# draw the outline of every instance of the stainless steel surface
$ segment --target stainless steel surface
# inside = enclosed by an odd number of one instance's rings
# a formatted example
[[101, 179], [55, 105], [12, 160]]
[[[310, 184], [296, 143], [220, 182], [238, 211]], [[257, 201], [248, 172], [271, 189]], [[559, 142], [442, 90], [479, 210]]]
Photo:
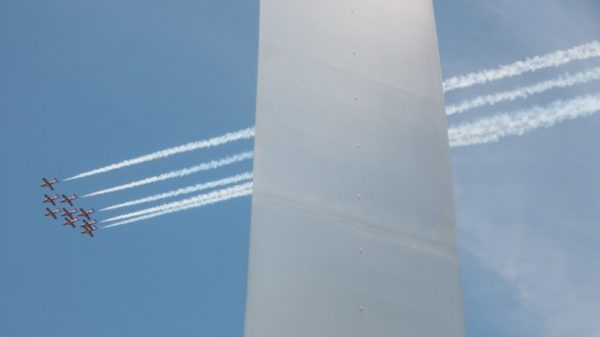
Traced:
[[245, 332], [245, 337], [396, 336], [464, 336], [447, 135], [432, 5], [429, 0], [346, 0], [261, 0], [260, 45], [255, 156], [255, 175]]

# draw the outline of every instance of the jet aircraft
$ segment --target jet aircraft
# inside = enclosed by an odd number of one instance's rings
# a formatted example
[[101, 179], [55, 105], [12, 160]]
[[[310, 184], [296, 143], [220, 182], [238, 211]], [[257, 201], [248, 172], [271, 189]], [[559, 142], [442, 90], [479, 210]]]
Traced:
[[61, 215], [65, 217], [69, 217], [70, 219], [74, 219], [73, 213], [74, 214], [76, 214], [78, 210], [74, 209], [71, 211], [67, 210], [66, 208], [62, 208], [62, 213]]
[[66, 221], [62, 224], [65, 225], [69, 225], [75, 228], [75, 224], [79, 221], [79, 218], [75, 218], [73, 219], [65, 217], [64, 220]]
[[46, 194], [44, 194], [44, 198], [45, 196], [43, 203], [50, 203], [54, 206], [56, 206], [56, 202], [55, 201], [58, 197], [58, 195], [53, 196], [49, 196]]
[[54, 190], [54, 184], [58, 183], [58, 179], [56, 177], [51, 181], [46, 178], [42, 178], [43, 182], [41, 186], [43, 189], [43, 187], [47, 187], [51, 190]]
[[77, 199], [77, 195], [75, 194], [74, 194], [70, 197], [64, 194], [62, 194], [62, 198], [60, 202], [63, 203], [67, 203], [71, 206], [73, 206], [73, 200]]
[[96, 220], [91, 221], [93, 222], [88, 223], [85, 219], [83, 220], [84, 224], [80, 226], [82, 229], [81, 235], [82, 234], [87, 234], [91, 236], [91, 237], [95, 237], [94, 236], [92, 232], [98, 228], [94, 225], [97, 223]]
[[43, 215], [48, 216], [50, 216], [54, 218], [55, 219], [57, 219], [57, 215], [60, 211], [60, 209], [57, 209], [54, 211], [48, 208], [46, 208], [46, 213]]
[[82, 216], [86, 218], [88, 219], [86, 220], [91, 220], [90, 215], [91, 214], [95, 212], [94, 208], [89, 209], [91, 210], [86, 211], [85, 209], [81, 208], [80, 207], [80, 212], [78, 216]]

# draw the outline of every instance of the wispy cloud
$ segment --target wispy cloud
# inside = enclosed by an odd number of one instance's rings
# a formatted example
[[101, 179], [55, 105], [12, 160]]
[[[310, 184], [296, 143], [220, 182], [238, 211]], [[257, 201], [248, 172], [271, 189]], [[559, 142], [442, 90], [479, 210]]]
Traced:
[[451, 147], [456, 147], [496, 142], [504, 137], [516, 135], [521, 135], [539, 128], [549, 127], [563, 121], [591, 115], [600, 111], [600, 95], [578, 97], [568, 101], [557, 101], [547, 107], [536, 107], [516, 113], [495, 115], [491, 117], [482, 119], [472, 122], [450, 127], [448, 131], [449, 142]]
[[[523, 316], [527, 315], [546, 330], [540, 335], [557, 337], [576, 336], [600, 336], [600, 328], [597, 317], [600, 310], [600, 293], [596, 284], [600, 278], [600, 269], [596, 262], [600, 256], [595, 249], [597, 241], [592, 241], [579, 237], [567, 239], [539, 230], [539, 222], [523, 223], [499, 222], [479, 219], [473, 223], [471, 218], [468, 225], [463, 224], [461, 231], [463, 249], [477, 258], [481, 264], [498, 275], [514, 289], [514, 297], [518, 302]], [[574, 222], [567, 225], [576, 228], [593, 228], [592, 224]], [[554, 228], [558, 224], [545, 222], [544, 227]], [[581, 251], [590, 252], [582, 256]], [[569, 232], [569, 238], [574, 232]]]
[[182, 211], [194, 208], [202, 207], [208, 205], [226, 201], [236, 198], [252, 195], [252, 188], [250, 184], [250, 187], [232, 190], [227, 193], [214, 194], [216, 195], [211, 198], [206, 198], [195, 202], [182, 204], [180, 206], [176, 206], [140, 216], [117, 222], [103, 227], [105, 229], [119, 226], [152, 218], [168, 214]]
[[509, 101], [513, 101], [517, 99], [524, 99], [536, 94], [539, 94], [555, 88], [563, 88], [585, 83], [596, 80], [600, 80], [600, 68], [594, 68], [588, 71], [580, 72], [572, 75], [566, 74], [550, 80], [537, 83], [533, 85], [518, 88], [514, 90], [497, 93], [483, 96], [479, 96], [473, 99], [466, 100], [456, 105], [448, 105], [445, 112], [449, 115], [460, 113], [476, 108], [488, 105], [494, 105], [501, 102]]
[[208, 182], [194, 185], [163, 193], [118, 204], [101, 209], [100, 211], [107, 211], [136, 205], [151, 202], [182, 195], [213, 188], [232, 184], [247, 180], [252, 180], [252, 172], [247, 172], [242, 174], [237, 175], [218, 180]]
[[98, 191], [84, 195], [83, 197], [90, 197], [114, 192], [132, 188], [165, 180], [187, 176], [199, 172], [214, 169], [253, 158], [253, 152], [246, 152], [227, 157], [222, 159], [200, 164], [195, 166], [180, 170], [173, 171], [144, 179]]
[[135, 165], [154, 160], [168, 157], [173, 155], [200, 149], [214, 147], [238, 140], [249, 139], [253, 138], [255, 135], [255, 131], [254, 127], [249, 128], [229, 133], [216, 137], [166, 149], [131, 159], [82, 173], [66, 179], [65, 181], [77, 179], [111, 171], [130, 166]]
[[594, 40], [593, 42], [565, 50], [559, 50], [548, 54], [527, 59], [506, 65], [502, 65], [496, 68], [471, 73], [446, 79], [443, 83], [444, 91], [447, 92], [454, 90], [501, 79], [520, 75], [524, 73], [531, 72], [550, 67], [557, 67], [567, 63], [579, 60], [583, 60], [596, 57], [600, 57], [600, 43]]

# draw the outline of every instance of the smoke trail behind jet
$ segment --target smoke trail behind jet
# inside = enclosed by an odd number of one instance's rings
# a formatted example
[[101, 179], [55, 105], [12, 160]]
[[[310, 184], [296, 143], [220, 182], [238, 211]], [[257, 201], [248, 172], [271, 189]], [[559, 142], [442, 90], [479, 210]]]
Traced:
[[579, 60], [583, 60], [596, 57], [600, 57], [600, 42], [594, 41], [587, 44], [582, 45], [565, 50], [560, 50], [549, 53], [545, 55], [530, 58], [507, 65], [502, 65], [494, 69], [490, 69], [449, 78], [443, 82], [444, 91], [447, 92], [458, 89], [472, 86], [519, 75], [527, 72], [531, 72], [550, 67], [556, 67], [571, 62]]
[[177, 154], [196, 150], [200, 149], [213, 147], [225, 144], [231, 142], [244, 139], [249, 139], [255, 137], [255, 127], [249, 128], [229, 133], [216, 137], [166, 149], [162, 150], [138, 157], [113, 164], [76, 175], [64, 180], [67, 181], [77, 179], [111, 171], [130, 166], [154, 160], [171, 156]]
[[243, 189], [252, 188], [254, 182], [245, 183], [207, 193], [197, 195], [193, 197], [172, 202], [153, 207], [148, 208], [133, 212], [128, 213], [103, 220], [102, 222], [111, 222], [129, 218], [157, 212], [176, 207], [181, 207], [186, 205], [203, 201], [230, 194]]
[[446, 113], [449, 115], [460, 113], [476, 108], [488, 105], [494, 105], [501, 102], [527, 98], [532, 95], [538, 94], [556, 88], [563, 88], [596, 80], [600, 80], [600, 67], [583, 72], [580, 72], [572, 75], [566, 74], [547, 81], [537, 83], [531, 86], [521, 87], [514, 90], [487, 95], [464, 101], [456, 105], [450, 105], [446, 107]]
[[165, 180], [187, 176], [199, 172], [214, 169], [253, 158], [253, 152], [245, 152], [239, 154], [227, 157], [222, 159], [200, 164], [189, 168], [173, 171], [156, 176], [151, 177], [125, 184], [98, 191], [84, 195], [83, 197], [90, 197], [114, 192], [132, 188]]
[[102, 227], [104, 229], [123, 225], [148, 219], [168, 214], [182, 211], [194, 208], [202, 207], [208, 205], [230, 200], [232, 199], [252, 195], [252, 188], [247, 188], [245, 189], [238, 190], [228, 194], [224, 194], [213, 198], [204, 200], [189, 204], [184, 205], [180, 207], [175, 207], [137, 217], [132, 218], [122, 221], [118, 222]]
[[100, 211], [112, 210], [136, 205], [160, 200], [186, 194], [208, 189], [232, 184], [247, 180], [252, 180], [252, 172], [247, 172], [242, 174], [237, 175], [218, 180], [186, 187], [171, 191], [143, 198], [122, 203], [101, 209]]
[[535, 107], [531, 109], [515, 113], [507, 114], [500, 114], [473, 122], [463, 124], [449, 128], [448, 132], [450, 147], [456, 147], [495, 142], [499, 141], [501, 138], [514, 135], [521, 135], [539, 128], [552, 126], [563, 121], [588, 116], [600, 111], [600, 95], [593, 96], [581, 96], [568, 101], [557, 101], [547, 107]]

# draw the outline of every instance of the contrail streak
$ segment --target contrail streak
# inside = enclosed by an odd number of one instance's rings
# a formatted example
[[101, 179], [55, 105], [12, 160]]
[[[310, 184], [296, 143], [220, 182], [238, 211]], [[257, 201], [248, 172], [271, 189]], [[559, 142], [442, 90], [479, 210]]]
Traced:
[[228, 194], [205, 200], [179, 207], [170, 208], [163, 211], [152, 213], [146, 215], [133, 218], [115, 223], [102, 227], [104, 229], [123, 225], [144, 220], [168, 214], [182, 211], [194, 208], [202, 207], [208, 205], [230, 200], [236, 198], [252, 195], [252, 188], [247, 188]]
[[151, 177], [125, 184], [113, 187], [84, 195], [83, 197], [90, 197], [113, 192], [132, 188], [169, 179], [187, 176], [188, 175], [199, 172], [218, 168], [227, 165], [253, 158], [253, 152], [245, 152], [239, 154], [227, 157], [222, 159], [200, 164], [195, 166], [180, 170], [173, 171], [156, 176]]
[[175, 197], [183, 194], [187, 194], [199, 191], [236, 183], [243, 181], [252, 179], [252, 172], [247, 172], [245, 173], [210, 182], [195, 185], [147, 197], [114, 205], [102, 209], [99, 211], [105, 211], [117, 209], [155, 201], [167, 198]]
[[138, 157], [113, 164], [76, 175], [64, 180], [67, 181], [77, 179], [111, 171], [114, 170], [154, 160], [171, 156], [176, 154], [222, 145], [234, 141], [253, 138], [255, 135], [255, 130], [254, 126], [249, 128], [229, 133], [216, 137], [166, 149], [162, 150]]
[[555, 67], [574, 61], [592, 58], [600, 56], [600, 43], [596, 41], [565, 50], [559, 50], [543, 55], [530, 58], [507, 65], [502, 65], [496, 68], [471, 73], [446, 79], [443, 83], [444, 91], [447, 92], [454, 90], [501, 79], [539, 70], [544, 68]]
[[168, 209], [180, 207], [216, 198], [250, 188], [251, 189], [253, 185], [253, 182], [246, 182], [248, 183], [241, 184], [215, 191], [199, 195], [189, 198], [144, 209], [103, 220], [102, 222], [111, 222], [129, 218], [136, 217], [151, 213], [160, 212]]
[[[514, 135], [521, 135], [539, 128], [552, 126], [562, 121], [592, 115], [600, 110], [600, 95], [584, 96], [567, 101], [557, 101], [547, 107], [537, 107], [512, 114], [501, 114], [470, 123], [463, 124], [449, 129], [450, 146], [455, 147], [496, 142], [504, 137]], [[110, 228], [172, 213], [216, 203], [252, 194], [252, 181], [242, 184], [181, 200], [125, 214], [104, 220], [102, 222], [115, 222], [102, 228]]]
[[463, 112], [486, 105], [494, 105], [501, 102], [508, 101], [513, 101], [517, 99], [524, 99], [530, 96], [544, 92], [554, 88], [563, 88], [596, 80], [600, 80], [600, 67], [583, 72], [580, 72], [572, 75], [566, 74], [547, 81], [537, 83], [531, 86], [521, 87], [514, 90], [487, 95], [464, 101], [456, 105], [450, 105], [446, 107], [446, 113], [450, 115]]
[[563, 121], [591, 115], [600, 111], [600, 95], [593, 96], [583, 96], [567, 101], [557, 101], [547, 107], [535, 107], [531, 109], [511, 114], [499, 114], [491, 117], [449, 128], [448, 134], [451, 147], [456, 147], [495, 142], [499, 141], [503, 137], [514, 135], [522, 135], [533, 130], [544, 127], [549, 127]]

